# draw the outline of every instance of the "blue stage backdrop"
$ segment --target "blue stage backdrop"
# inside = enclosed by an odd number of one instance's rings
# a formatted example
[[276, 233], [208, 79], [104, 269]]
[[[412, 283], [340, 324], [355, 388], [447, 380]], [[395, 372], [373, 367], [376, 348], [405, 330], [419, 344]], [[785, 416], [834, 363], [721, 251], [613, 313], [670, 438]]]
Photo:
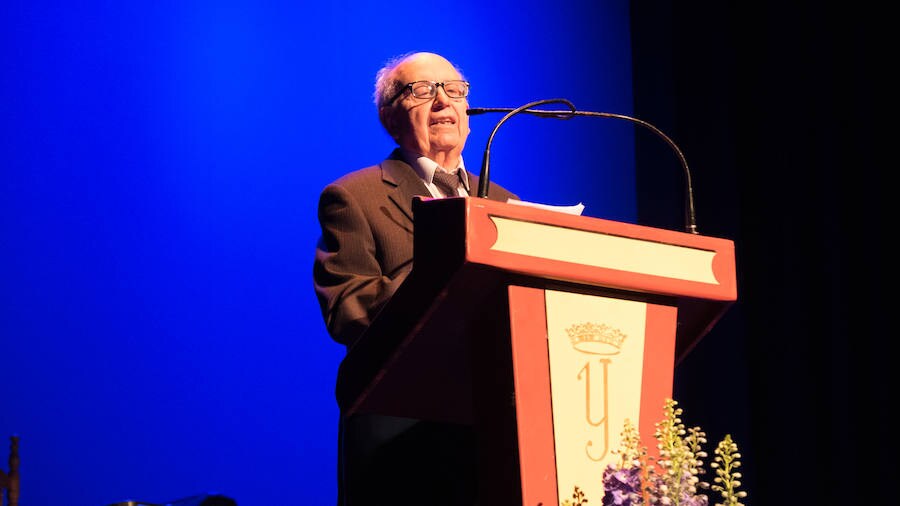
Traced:
[[[0, 404], [0, 467], [5, 467], [8, 435], [20, 435], [23, 506], [103, 506], [128, 499], [162, 503], [209, 491], [230, 495], [242, 506], [334, 504], [337, 407], [333, 395], [336, 368], [345, 351], [326, 335], [312, 289], [311, 268], [318, 231], [315, 215], [319, 189], [344, 172], [381, 161], [393, 147], [379, 125], [371, 96], [374, 73], [389, 56], [413, 50], [437, 51], [459, 64], [472, 84], [470, 105], [515, 107], [542, 98], [568, 98], [580, 109], [632, 113], [628, 2], [463, 1], [459, 2], [129, 2], [10, 0], [0, 16]], [[587, 215], [626, 221], [634, 220], [633, 141], [638, 129], [624, 121], [582, 118], [560, 121], [519, 116], [504, 124], [492, 144], [491, 177], [528, 200], [551, 204], [585, 203]], [[464, 160], [471, 170], [479, 170], [488, 134], [502, 115], [475, 116]]]

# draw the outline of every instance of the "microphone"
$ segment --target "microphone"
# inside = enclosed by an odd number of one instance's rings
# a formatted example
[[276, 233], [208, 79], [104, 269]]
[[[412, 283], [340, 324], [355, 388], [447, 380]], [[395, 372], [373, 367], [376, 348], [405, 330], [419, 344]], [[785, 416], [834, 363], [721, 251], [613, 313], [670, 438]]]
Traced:
[[[494, 128], [488, 140], [483, 159], [478, 192], [478, 197], [486, 197], [489, 183], [488, 177], [489, 157], [490, 144], [499, 126], [512, 116], [519, 113], [523, 113], [557, 119], [570, 119], [576, 116], [583, 116], [622, 119], [642, 126], [650, 130], [665, 141], [672, 148], [679, 160], [685, 175], [685, 208], [686, 232], [694, 234], [698, 234], [690, 169], [683, 153], [673, 140], [655, 126], [643, 120], [630, 116], [608, 112], [578, 111], [572, 103], [564, 99], [550, 99], [533, 102], [517, 108], [469, 108], [466, 113], [470, 116], [488, 113], [503, 112], [507, 113]], [[557, 110], [531, 109], [531, 107], [550, 103], [564, 103], [572, 110]]]
[[[485, 112], [508, 112], [494, 127], [487, 141], [483, 156], [477, 196], [481, 198], [487, 198], [489, 183], [489, 172], [490, 148], [492, 141], [500, 126], [510, 118], [515, 115], [521, 112], [526, 111], [535, 106], [556, 103], [566, 104], [570, 109], [570, 111], [559, 111], [555, 114], [548, 115], [560, 119], [568, 119], [576, 111], [576, 107], [569, 101], [565, 99], [546, 99], [532, 102], [514, 109], [491, 109], [493, 110], [483, 109], [471, 109], [467, 109], [467, 115], [478, 114]], [[561, 112], [570, 114], [564, 117], [560, 115]], [[538, 109], [531, 112], [537, 114], [541, 114]]]
[[[569, 119], [580, 113], [574, 109], [574, 105], [572, 105], [573, 109], [566, 111], [559, 111], [539, 109], [525, 109], [521, 112], [534, 115], [559, 119]], [[480, 108], [470, 108], [465, 112], [470, 116], [480, 115], [488, 113], [502, 112], [507, 113], [512, 112], [514, 108], [493, 108], [484, 107]], [[571, 103], [562, 99], [557, 100], [571, 104]]]

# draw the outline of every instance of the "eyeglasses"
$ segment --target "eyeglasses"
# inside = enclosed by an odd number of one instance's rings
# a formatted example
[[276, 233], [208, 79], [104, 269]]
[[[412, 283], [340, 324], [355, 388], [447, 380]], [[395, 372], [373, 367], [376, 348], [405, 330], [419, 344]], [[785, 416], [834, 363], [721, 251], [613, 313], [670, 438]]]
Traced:
[[415, 98], [426, 99], [434, 98], [437, 94], [438, 87], [442, 87], [449, 98], [454, 99], [459, 99], [467, 97], [469, 92], [470, 86], [469, 82], [462, 80], [453, 80], [442, 82], [437, 82], [425, 80], [421, 81], [417, 81], [407, 84], [395, 95], [386, 104], [392, 104], [404, 93], [409, 89]]

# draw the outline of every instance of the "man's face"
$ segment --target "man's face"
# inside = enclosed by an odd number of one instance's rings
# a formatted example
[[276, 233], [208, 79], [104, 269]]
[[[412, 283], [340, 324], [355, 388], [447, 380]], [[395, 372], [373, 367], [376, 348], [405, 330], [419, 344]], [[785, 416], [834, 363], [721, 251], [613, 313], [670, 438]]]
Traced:
[[[438, 87], [435, 98], [416, 98], [409, 92], [403, 93], [393, 104], [382, 111], [386, 116], [386, 125], [390, 134], [395, 138], [400, 146], [410, 151], [424, 155], [440, 163], [446, 160], [455, 163], [463, 148], [469, 132], [468, 117], [466, 113], [468, 103], [465, 98], [450, 99], [442, 87]], [[394, 71], [394, 78], [403, 84], [421, 81], [443, 82], [463, 79], [449, 61], [435, 54], [423, 53], [414, 56], [399, 65]], [[456, 167], [445, 167], [451, 169]]]

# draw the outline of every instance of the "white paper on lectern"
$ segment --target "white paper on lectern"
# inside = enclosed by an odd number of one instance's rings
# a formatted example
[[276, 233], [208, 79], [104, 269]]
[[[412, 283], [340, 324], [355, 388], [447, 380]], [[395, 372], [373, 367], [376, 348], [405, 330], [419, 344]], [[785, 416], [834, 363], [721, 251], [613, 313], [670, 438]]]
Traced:
[[566, 213], [566, 214], [581, 215], [585, 207], [582, 202], [575, 205], [565, 206], [542, 204], [512, 199], [508, 199], [507, 203], [516, 205]]

